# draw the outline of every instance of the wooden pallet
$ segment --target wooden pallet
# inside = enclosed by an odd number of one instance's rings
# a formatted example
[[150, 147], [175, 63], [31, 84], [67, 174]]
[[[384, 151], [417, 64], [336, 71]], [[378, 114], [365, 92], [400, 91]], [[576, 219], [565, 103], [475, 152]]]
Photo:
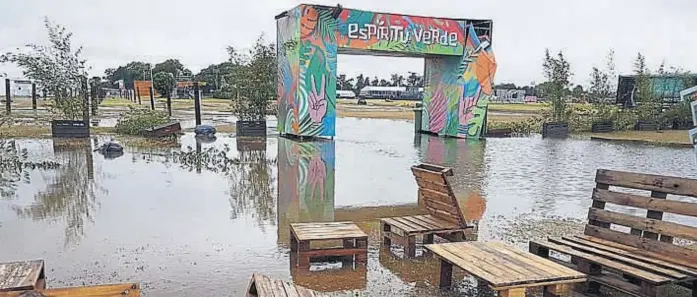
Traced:
[[43, 260], [35, 260], [33, 261], [28, 261], [4, 263], [0, 263], [0, 292], [12, 291], [37, 290], [45, 288], [45, 281], [44, 264]]
[[182, 131], [180, 123], [177, 121], [173, 121], [166, 124], [160, 125], [147, 130], [146, 131], [146, 137], [164, 137], [168, 136], [179, 135]]
[[584, 274], [551, 261], [500, 243], [492, 242], [485, 243], [479, 242], [460, 242], [454, 243], [427, 245], [426, 247], [440, 259], [440, 274], [439, 287], [444, 288], [451, 287], [453, 266], [460, 268], [477, 279], [481, 287], [484, 283], [492, 289], [498, 292], [499, 296], [506, 297], [524, 297], [527, 288], [543, 287], [546, 296], [555, 296], [568, 295], [573, 284], [585, 282], [587, 278]]
[[251, 279], [245, 296], [248, 297], [325, 297], [327, 295], [304, 288], [290, 283], [272, 279], [266, 276], [259, 274], [253, 274]]
[[[34, 291], [40, 294], [39, 296], [50, 297], [140, 297], [140, 285], [133, 283], [130, 284], [118, 284], [80, 287], [62, 288], [39, 290]], [[29, 291], [14, 291], [12, 292], [0, 292], [0, 297], [20, 297]]]
[[[680, 238], [693, 241], [697, 240], [697, 227], [663, 220], [664, 212], [688, 216], [697, 217], [697, 203], [682, 201], [668, 200], [668, 195], [673, 195], [697, 197], [697, 180], [664, 176], [606, 170], [600, 169], [595, 176], [596, 186], [592, 195], [593, 202], [588, 214], [589, 221], [585, 229], [585, 235], [571, 237], [549, 238], [548, 242], [536, 241], [530, 242], [530, 251], [543, 257], [548, 257], [550, 250], [570, 256], [572, 261], [569, 265], [589, 275], [589, 284], [584, 288], [587, 293], [597, 294], [601, 286], [607, 286], [631, 295], [642, 296], [666, 296], [668, 284], [691, 283], [693, 288], [697, 282], [697, 250], [687, 248], [674, 244], [674, 238]], [[605, 209], [607, 203], [645, 209], [646, 217], [641, 217], [612, 210]], [[613, 188], [627, 188], [635, 192], [617, 191]], [[621, 232], [616, 226], [627, 228], [630, 232]], [[648, 192], [648, 196], [639, 195], [641, 190]]]
[[430, 164], [420, 164], [411, 168], [419, 188], [418, 194], [420, 207], [428, 214], [423, 215], [385, 218], [380, 219], [383, 241], [384, 245], [389, 246], [394, 243], [405, 247], [405, 256], [412, 257], [416, 256], [416, 237], [420, 236], [425, 244], [434, 243], [434, 234], [450, 241], [465, 241], [465, 230], [472, 228], [467, 224], [447, 178], [453, 175], [452, 169]]
[[[355, 257], [355, 262], [363, 264], [367, 262], [367, 235], [358, 226], [351, 222], [324, 222], [322, 223], [295, 223], [291, 224], [290, 233], [291, 253], [297, 253], [297, 266], [301, 268], [309, 268], [311, 257], [332, 256], [344, 256]], [[342, 240], [342, 246], [335, 248], [323, 248], [311, 249], [311, 242], [332, 241], [338, 240]]]

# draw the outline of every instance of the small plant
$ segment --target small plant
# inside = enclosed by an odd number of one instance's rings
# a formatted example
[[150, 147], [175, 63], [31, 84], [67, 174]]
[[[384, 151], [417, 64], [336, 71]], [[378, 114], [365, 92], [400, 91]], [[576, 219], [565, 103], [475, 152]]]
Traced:
[[120, 117], [116, 125], [116, 132], [121, 134], [132, 135], [144, 135], [147, 130], [159, 125], [165, 124], [169, 122], [169, 116], [163, 111], [156, 111], [134, 107], [129, 107], [129, 110]]
[[545, 52], [545, 56], [543, 66], [543, 72], [548, 81], [549, 86], [545, 92], [550, 96], [552, 116], [552, 121], [562, 122], [566, 120], [567, 110], [567, 104], [566, 99], [571, 76], [572, 76], [570, 63], [566, 59], [561, 51], [554, 58], [550, 53], [548, 48]]

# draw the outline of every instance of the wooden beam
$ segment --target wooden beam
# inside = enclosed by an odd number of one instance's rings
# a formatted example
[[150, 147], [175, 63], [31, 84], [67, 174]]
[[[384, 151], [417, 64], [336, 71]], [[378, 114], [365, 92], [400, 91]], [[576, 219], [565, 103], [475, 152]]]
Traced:
[[621, 187], [668, 193], [669, 194], [697, 197], [697, 180], [684, 178], [658, 175], [647, 174], [628, 172], [598, 169], [596, 175], [596, 182]]

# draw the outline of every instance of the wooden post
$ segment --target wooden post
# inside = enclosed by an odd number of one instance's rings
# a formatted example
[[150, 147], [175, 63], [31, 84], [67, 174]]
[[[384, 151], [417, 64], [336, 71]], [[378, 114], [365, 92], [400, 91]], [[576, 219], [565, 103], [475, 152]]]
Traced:
[[200, 101], [199, 86], [198, 82], [194, 82], [193, 84], [194, 90], [194, 95], [195, 115], [195, 120], [196, 126], [201, 125], [201, 114]]
[[11, 113], [11, 91], [10, 80], [8, 77], [6, 80], [5, 78], [5, 82], [6, 102], [6, 113], [9, 114]]
[[139, 87], [136, 87], [136, 94], [138, 102], [138, 104], [142, 104], [141, 98], [140, 94]]
[[171, 93], [167, 94], [167, 104], [168, 114], [171, 118], [172, 114], [172, 108]]
[[154, 99], [154, 90], [152, 86], [152, 84], [149, 90], [150, 100], [151, 109], [154, 110], [155, 110]]
[[443, 260], [440, 260], [440, 272], [439, 287], [442, 288], [448, 288], [451, 286], [452, 280], [452, 274], [453, 268], [452, 264], [447, 262]]
[[86, 77], [84, 77], [82, 83], [83, 95], [84, 93], [83, 100], [83, 120], [88, 130], [88, 136], [89, 134], [90, 119], [89, 104], [89, 97], [88, 86], [88, 82]]
[[95, 83], [92, 83], [90, 87], [91, 105], [91, 115], [93, 116], [97, 116], [98, 102], [98, 100], [97, 95], [98, 97], [97, 87]]
[[37, 109], [37, 98], [36, 83], [32, 83], [32, 109], [35, 110]]

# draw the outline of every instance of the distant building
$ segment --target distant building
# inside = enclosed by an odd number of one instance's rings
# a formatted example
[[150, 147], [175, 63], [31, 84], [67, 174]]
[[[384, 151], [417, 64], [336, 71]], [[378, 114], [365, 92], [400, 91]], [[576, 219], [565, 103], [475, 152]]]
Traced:
[[401, 99], [422, 100], [423, 88], [411, 87], [378, 86], [367, 86], [361, 89], [359, 96], [362, 98], [373, 99]]
[[496, 101], [502, 102], [519, 103], [525, 103], [526, 91], [523, 89], [511, 89], [497, 88], [494, 90], [496, 98]]
[[[680, 101], [680, 92], [689, 87], [697, 85], [697, 74], [691, 74], [686, 76], [668, 75], [652, 75], [650, 78], [655, 96], [661, 98], [665, 104], [674, 104]], [[616, 104], [628, 107], [636, 106], [636, 102], [634, 97], [636, 93], [636, 75], [626, 75], [618, 77], [618, 85], [616, 99]]]
[[[10, 83], [11, 87], [10, 95], [13, 97], [32, 97], [32, 82], [29, 80], [19, 80], [11, 79]], [[5, 78], [0, 79], [0, 95], [4, 97], [5, 95]]]

